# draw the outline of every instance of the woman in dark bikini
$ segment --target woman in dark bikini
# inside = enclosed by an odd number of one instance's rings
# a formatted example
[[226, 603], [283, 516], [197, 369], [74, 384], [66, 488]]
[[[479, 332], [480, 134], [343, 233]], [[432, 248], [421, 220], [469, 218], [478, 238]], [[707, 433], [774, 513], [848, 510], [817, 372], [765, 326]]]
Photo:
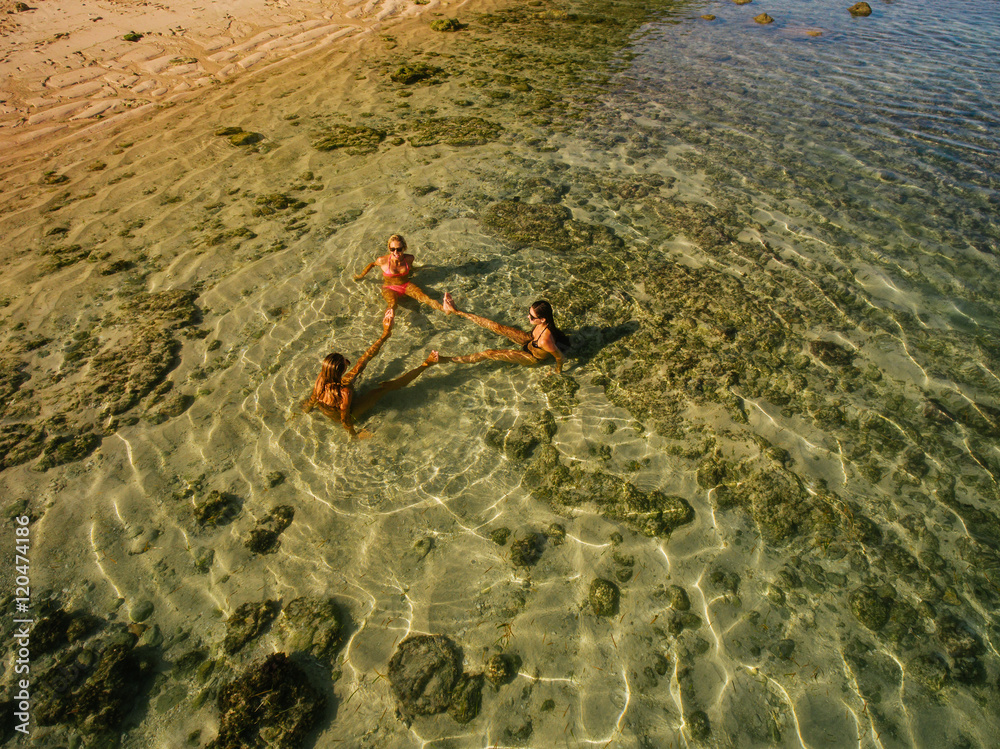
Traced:
[[486, 360], [497, 360], [529, 366], [535, 366], [551, 356], [555, 359], [557, 373], [561, 373], [565, 356], [559, 346], [568, 347], [569, 339], [555, 324], [551, 305], [545, 300], [536, 301], [529, 309], [528, 318], [533, 327], [530, 334], [518, 329], [502, 325], [494, 321], [457, 309], [450, 294], [444, 294], [444, 310], [450, 314], [456, 314], [522, 346], [520, 351], [508, 349], [482, 351], [474, 354], [455, 357], [440, 357], [440, 361], [463, 363], [474, 363]]
[[412, 382], [430, 366], [438, 363], [438, 353], [434, 350], [421, 365], [397, 378], [384, 382], [355, 399], [354, 382], [361, 374], [367, 365], [378, 353], [383, 343], [390, 337], [394, 318], [394, 310], [386, 310], [383, 322], [383, 332], [379, 339], [364, 353], [351, 370], [344, 371], [350, 363], [341, 353], [331, 353], [324, 358], [321, 371], [315, 383], [311, 396], [302, 403], [302, 410], [308, 413], [314, 406], [331, 418], [340, 420], [352, 438], [364, 439], [373, 436], [367, 430], [356, 431], [353, 420], [366, 412], [387, 393], [398, 390]]
[[388, 304], [388, 309], [395, 309], [401, 296], [408, 296], [430, 306], [439, 311], [444, 311], [442, 304], [430, 298], [416, 285], [408, 281], [413, 266], [414, 258], [413, 254], [405, 254], [407, 247], [405, 239], [400, 234], [392, 234], [387, 243], [389, 253], [379, 257], [367, 265], [361, 273], [355, 276], [355, 280], [361, 280], [373, 268], [377, 266], [381, 268], [383, 276], [382, 293]]

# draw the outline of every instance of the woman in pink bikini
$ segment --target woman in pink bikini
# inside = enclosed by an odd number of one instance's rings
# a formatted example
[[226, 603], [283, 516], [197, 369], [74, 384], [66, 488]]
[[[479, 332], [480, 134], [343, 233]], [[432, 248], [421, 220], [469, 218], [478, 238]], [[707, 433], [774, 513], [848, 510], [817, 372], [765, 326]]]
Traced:
[[405, 254], [407, 247], [405, 239], [400, 234], [393, 234], [389, 239], [387, 244], [389, 252], [367, 265], [361, 273], [355, 276], [355, 280], [361, 280], [375, 266], [381, 267], [383, 277], [382, 293], [388, 304], [388, 309], [395, 309], [401, 296], [408, 296], [430, 306], [439, 311], [444, 311], [442, 304], [430, 298], [416, 285], [408, 281], [413, 266], [414, 258], [413, 254]]
[[440, 357], [441, 362], [475, 363], [487, 360], [503, 361], [528, 366], [535, 366], [551, 356], [555, 359], [556, 373], [561, 373], [565, 358], [559, 346], [568, 347], [569, 339], [555, 324], [551, 304], [545, 300], [540, 300], [531, 305], [528, 312], [528, 320], [533, 327], [530, 333], [457, 309], [450, 294], [446, 293], [444, 299], [444, 310], [449, 314], [456, 314], [522, 346], [522, 350], [503, 349], [497, 350], [486, 350], [472, 354], [455, 357]]
[[340, 353], [334, 352], [324, 358], [321, 371], [315, 383], [311, 396], [302, 403], [302, 409], [307, 413], [315, 407], [331, 418], [339, 419], [352, 438], [363, 439], [373, 436], [366, 430], [357, 431], [353, 420], [366, 412], [387, 393], [398, 390], [412, 382], [425, 370], [439, 361], [438, 353], [434, 350], [422, 364], [397, 378], [382, 383], [355, 399], [354, 382], [361, 374], [367, 365], [378, 353], [383, 343], [390, 337], [394, 318], [394, 310], [386, 310], [383, 322], [383, 332], [379, 339], [363, 354], [353, 368], [345, 373], [350, 361]]

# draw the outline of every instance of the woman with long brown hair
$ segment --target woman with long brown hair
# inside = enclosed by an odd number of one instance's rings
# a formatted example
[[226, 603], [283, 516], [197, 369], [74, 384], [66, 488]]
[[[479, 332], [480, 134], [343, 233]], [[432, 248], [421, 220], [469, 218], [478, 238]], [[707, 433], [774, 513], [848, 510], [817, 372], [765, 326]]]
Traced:
[[565, 348], [569, 346], [569, 338], [555, 324], [552, 307], [547, 300], [539, 300], [531, 305], [528, 312], [528, 321], [533, 326], [531, 333], [495, 322], [486, 318], [457, 309], [450, 294], [445, 293], [443, 309], [450, 314], [456, 314], [522, 346], [522, 350], [504, 349], [490, 349], [472, 354], [455, 357], [440, 357], [441, 361], [461, 363], [475, 363], [486, 360], [504, 361], [527, 366], [535, 366], [551, 356], [555, 361], [557, 373], [561, 373], [565, 357], [560, 345]]
[[427, 369], [439, 361], [438, 353], [434, 350], [422, 364], [397, 378], [384, 382], [355, 398], [354, 381], [360, 376], [367, 365], [379, 352], [383, 344], [391, 335], [394, 318], [394, 310], [388, 309], [383, 317], [383, 333], [360, 358], [353, 368], [345, 372], [350, 363], [348, 359], [338, 352], [329, 353], [323, 360], [321, 371], [316, 380], [311, 396], [302, 403], [302, 409], [307, 413], [315, 407], [331, 418], [338, 419], [353, 438], [364, 439], [373, 435], [366, 430], [357, 431], [353, 421], [366, 412], [385, 395], [408, 385]]

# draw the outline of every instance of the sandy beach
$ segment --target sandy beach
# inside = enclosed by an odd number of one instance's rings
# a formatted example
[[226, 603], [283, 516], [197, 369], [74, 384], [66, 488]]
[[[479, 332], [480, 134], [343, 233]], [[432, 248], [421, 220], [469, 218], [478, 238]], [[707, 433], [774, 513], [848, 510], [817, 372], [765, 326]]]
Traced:
[[303, 0], [172, 1], [167, 3], [97, 0], [63, 3], [45, 0], [30, 5], [4, 0], [0, 10], [3, 57], [0, 61], [0, 156], [4, 163], [16, 158], [28, 144], [43, 138], [47, 148], [63, 137], [101, 130], [169, 102], [175, 102], [202, 88], [220, 85], [241, 76], [355, 36], [375, 33], [388, 22], [425, 13], [441, 12], [438, 0], [421, 5], [405, 0], [327, 2]]

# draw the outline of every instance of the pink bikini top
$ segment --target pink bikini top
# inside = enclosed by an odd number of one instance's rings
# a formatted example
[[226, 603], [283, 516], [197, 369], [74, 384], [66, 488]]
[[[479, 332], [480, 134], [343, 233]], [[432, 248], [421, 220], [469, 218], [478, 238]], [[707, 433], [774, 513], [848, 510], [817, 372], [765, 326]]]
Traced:
[[407, 262], [404, 269], [406, 270], [394, 273], [388, 272], [382, 268], [383, 276], [388, 277], [396, 277], [406, 275], [410, 272], [411, 266], [409, 262]]

